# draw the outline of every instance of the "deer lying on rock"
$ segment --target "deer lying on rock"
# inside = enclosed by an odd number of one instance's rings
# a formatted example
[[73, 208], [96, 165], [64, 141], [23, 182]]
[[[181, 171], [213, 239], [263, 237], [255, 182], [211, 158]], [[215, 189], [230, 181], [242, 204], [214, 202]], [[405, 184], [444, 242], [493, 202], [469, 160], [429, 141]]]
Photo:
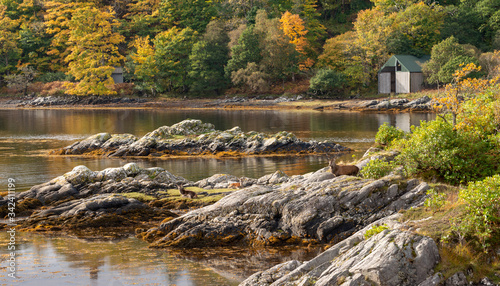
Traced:
[[352, 165], [337, 165], [336, 162], [337, 157], [335, 157], [331, 159], [330, 158], [329, 163], [330, 171], [336, 176], [346, 175], [350, 175], [354, 176], [358, 174], [359, 170], [358, 166]]
[[191, 199], [196, 198], [198, 197], [196, 193], [195, 192], [184, 189], [184, 186], [181, 184], [182, 185], [178, 185], [178, 188], [180, 193], [182, 197], [186, 197]]

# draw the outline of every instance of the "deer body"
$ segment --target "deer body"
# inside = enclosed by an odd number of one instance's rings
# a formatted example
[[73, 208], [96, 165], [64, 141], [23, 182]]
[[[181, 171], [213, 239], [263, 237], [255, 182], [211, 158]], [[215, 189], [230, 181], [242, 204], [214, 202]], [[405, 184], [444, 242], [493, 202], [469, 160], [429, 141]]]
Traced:
[[329, 161], [330, 170], [335, 176], [346, 175], [352, 175], [354, 176], [358, 174], [359, 170], [358, 166], [352, 165], [337, 165], [335, 161], [335, 159], [333, 159]]
[[184, 189], [185, 188], [181, 185], [178, 186], [179, 190], [179, 191], [182, 197], [186, 197], [191, 199], [196, 198], [197, 198], [197, 194], [195, 192]]

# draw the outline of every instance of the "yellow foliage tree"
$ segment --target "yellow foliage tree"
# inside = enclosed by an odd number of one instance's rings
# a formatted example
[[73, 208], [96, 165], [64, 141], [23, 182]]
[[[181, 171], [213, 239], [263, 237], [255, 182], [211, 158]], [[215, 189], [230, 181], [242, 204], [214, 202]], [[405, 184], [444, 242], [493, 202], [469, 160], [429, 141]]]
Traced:
[[20, 52], [16, 41], [17, 37], [16, 33], [13, 32], [13, 29], [18, 25], [18, 21], [13, 20], [9, 18], [6, 14], [6, 6], [0, 4], [0, 61], [1, 59], [0, 68], [0, 73], [3, 73], [14, 67], [14, 63], [12, 61], [14, 55]]
[[45, 18], [46, 33], [52, 35], [51, 44], [51, 49], [46, 53], [52, 57], [50, 68], [54, 70], [67, 72], [67, 67], [65, 59], [71, 51], [68, 48], [68, 42], [70, 35], [69, 22], [74, 12], [78, 9], [92, 6], [88, 3], [64, 3], [52, 1], [45, 3], [47, 11]]
[[435, 98], [436, 103], [434, 106], [439, 112], [452, 115], [452, 124], [456, 130], [466, 132], [471, 135], [491, 134], [496, 129], [500, 123], [495, 121], [495, 109], [500, 99], [500, 91], [498, 83], [500, 82], [500, 74], [492, 79], [476, 78], [468, 78], [470, 74], [481, 70], [481, 66], [477, 66], [473, 63], [465, 65], [461, 65], [461, 69], [457, 70], [454, 74], [454, 78], [453, 82], [447, 85], [445, 93]]
[[134, 74], [139, 81], [144, 85], [142, 88], [149, 91], [153, 94], [155, 94], [155, 78], [158, 73], [158, 68], [155, 61], [154, 54], [155, 56], [155, 51], [152, 45], [148, 35], [148, 37], [137, 38], [134, 42], [133, 46], [137, 51], [130, 56], [134, 62]]
[[91, 6], [85, 6], [75, 11], [68, 23], [68, 27], [70, 31], [68, 41], [70, 53], [65, 59], [68, 64], [68, 72], [78, 80], [78, 84], [71, 88], [67, 93], [78, 95], [112, 95], [117, 93], [110, 89], [114, 83], [111, 75], [117, 65], [124, 59], [118, 50], [118, 45], [124, 41], [124, 37], [113, 30], [120, 25], [115, 19], [111, 8], [101, 10]]
[[306, 37], [305, 37], [308, 32], [305, 27], [304, 21], [296, 14], [292, 14], [287, 11], [282, 16], [280, 20], [280, 27], [284, 34], [290, 39], [289, 42], [295, 46], [295, 50], [303, 57], [299, 63], [299, 69], [303, 71], [311, 68], [314, 64], [314, 60], [308, 57], [307, 56], [307, 50], [309, 43]]

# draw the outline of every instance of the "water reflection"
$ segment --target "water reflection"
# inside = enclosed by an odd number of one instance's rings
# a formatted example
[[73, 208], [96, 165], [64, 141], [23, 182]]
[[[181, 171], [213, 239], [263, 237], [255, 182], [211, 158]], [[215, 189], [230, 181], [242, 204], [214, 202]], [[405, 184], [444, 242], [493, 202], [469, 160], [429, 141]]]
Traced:
[[[165, 251], [147, 249], [147, 243], [133, 238], [117, 241], [87, 241], [65, 237], [51, 237], [37, 234], [25, 233], [17, 233], [18, 247], [17, 256], [17, 280], [4, 276], [0, 278], [0, 282], [9, 285], [136, 285], [176, 285], [180, 286], [225, 285], [229, 286], [236, 285], [241, 281], [240, 276], [230, 277], [223, 277], [224, 272], [217, 273], [202, 263], [168, 255]], [[3, 258], [1, 264], [2, 274], [6, 273], [7, 237], [3, 231], [0, 235], [0, 252]]]

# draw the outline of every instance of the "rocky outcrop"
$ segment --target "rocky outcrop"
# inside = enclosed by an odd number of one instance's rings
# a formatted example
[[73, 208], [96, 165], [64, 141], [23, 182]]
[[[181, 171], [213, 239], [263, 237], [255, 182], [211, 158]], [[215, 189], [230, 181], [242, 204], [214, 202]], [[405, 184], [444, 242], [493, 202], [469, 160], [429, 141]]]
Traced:
[[34, 186], [30, 190], [17, 194], [17, 200], [34, 199], [41, 201], [44, 205], [56, 203], [62, 200], [86, 198], [93, 195], [115, 193], [131, 193], [136, 192], [157, 197], [161, 197], [160, 191], [164, 191], [170, 188], [176, 188], [178, 184], [185, 184], [190, 182], [184, 178], [176, 176], [161, 168], [156, 168], [142, 169], [134, 163], [129, 163], [122, 167], [116, 168], [110, 168], [100, 171], [93, 171], [84, 166], [77, 166], [73, 170], [46, 183]]
[[117, 104], [131, 104], [144, 103], [148, 100], [141, 98], [113, 97], [107, 96], [88, 96], [84, 97], [78, 96], [34, 96], [32, 97], [26, 97], [22, 99], [18, 99], [9, 101], [8, 104], [14, 104], [18, 106], [32, 106], [36, 107], [49, 106], [74, 105], [94, 105]]
[[274, 286], [309, 285], [323, 286], [330, 285], [360, 285], [385, 285], [390, 286], [419, 285], [433, 274], [433, 269], [440, 260], [437, 245], [431, 238], [415, 234], [409, 231], [399, 229], [402, 225], [395, 221], [398, 215], [376, 221], [373, 225], [387, 225], [389, 229], [383, 231], [367, 239], [365, 235], [372, 225], [366, 227], [348, 238], [331, 247], [313, 259], [303, 263], [296, 261], [289, 261], [278, 265], [268, 270], [256, 273], [240, 284], [240, 286], [261, 286], [270, 285]]
[[101, 229], [105, 228], [108, 230], [115, 228], [130, 228], [147, 227], [151, 222], [160, 221], [168, 217], [177, 217], [177, 215], [167, 210], [162, 210], [153, 208], [135, 199], [115, 194], [106, 194], [102, 195], [94, 195], [89, 198], [72, 200], [44, 209], [36, 211], [26, 219], [21, 222], [21, 229], [39, 231], [52, 230], [70, 230], [83, 231], [88, 228]]
[[378, 180], [371, 180], [348, 176], [335, 177], [325, 168], [316, 172], [298, 176], [289, 177], [278, 172], [258, 179], [256, 184], [228, 195], [213, 205], [192, 211], [180, 217], [162, 224], [144, 233], [143, 238], [152, 242], [154, 246], [161, 247], [173, 246], [178, 247], [231, 245], [235, 244], [272, 245], [322, 242], [333, 243], [343, 239], [370, 223], [404, 209], [423, 203], [429, 186], [416, 180], [406, 181], [394, 175]]
[[362, 101], [351, 106], [350, 109], [354, 110], [365, 111], [392, 111], [396, 110], [405, 111], [420, 111], [427, 112], [432, 111], [434, 103], [429, 97], [423, 95], [423, 97], [410, 101], [407, 99], [396, 99], [388, 100], [390, 99], [380, 100], [368, 100]]
[[310, 141], [306, 142], [298, 139], [294, 134], [283, 131], [270, 135], [253, 131], [245, 133], [238, 127], [223, 131], [215, 130], [213, 125], [209, 123], [204, 123], [199, 120], [185, 120], [171, 126], [163, 126], [138, 138], [130, 134], [118, 134], [100, 133], [61, 149], [52, 152], [52, 154], [67, 155], [83, 155], [129, 156], [204, 155], [222, 154], [223, 156], [252, 155], [292, 154], [303, 153], [330, 153], [350, 150], [333, 142], [327, 141], [322, 142]]

